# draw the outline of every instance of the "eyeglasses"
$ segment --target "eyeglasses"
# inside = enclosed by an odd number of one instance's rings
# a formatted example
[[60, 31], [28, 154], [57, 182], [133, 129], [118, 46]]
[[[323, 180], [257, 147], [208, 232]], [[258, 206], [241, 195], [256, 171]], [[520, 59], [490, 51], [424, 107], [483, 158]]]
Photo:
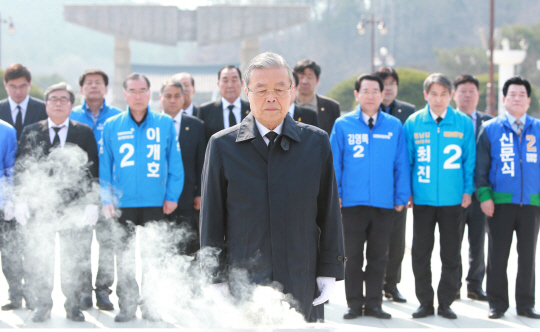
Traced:
[[286, 95], [290, 90], [292, 86], [292, 84], [289, 88], [285, 89], [281, 88], [273, 89], [262, 89], [254, 91], [253, 91], [248, 88], [246, 89], [250, 92], [254, 94], [258, 97], [263, 98], [267, 96], [270, 92], [273, 92], [275, 96], [280, 97], [282, 97]]
[[147, 89], [143, 89], [138, 91], [134, 90], [129, 90], [128, 89], [127, 94], [134, 96], [132, 95], [142, 95], [146, 94], [149, 90]]
[[55, 104], [60, 103], [61, 105], [65, 105], [69, 103], [71, 101], [68, 98], [64, 97], [56, 98], [58, 97], [52, 97], [47, 100], [47, 103], [51, 104]]
[[379, 91], [367, 91], [363, 90], [358, 93], [361, 95], [368, 96], [372, 97], [370, 96], [376, 96], [381, 94], [381, 92]]

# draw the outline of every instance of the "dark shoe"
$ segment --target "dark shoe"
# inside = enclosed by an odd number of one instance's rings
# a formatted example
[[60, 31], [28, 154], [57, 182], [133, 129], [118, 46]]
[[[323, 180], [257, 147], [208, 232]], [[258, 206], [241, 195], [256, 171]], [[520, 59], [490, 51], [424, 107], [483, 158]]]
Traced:
[[364, 316], [370, 316], [382, 319], [390, 319], [392, 315], [386, 312], [380, 307], [376, 307], [374, 308], [365, 308], [364, 311]]
[[476, 289], [478, 290], [469, 290], [467, 293], [467, 297], [471, 299], [482, 301], [488, 301], [488, 298], [486, 293], [481, 289]]
[[433, 316], [434, 314], [434, 308], [432, 304], [422, 304], [412, 315], [413, 318], [424, 318], [428, 316]]
[[397, 288], [398, 287], [395, 287], [384, 291], [384, 296], [389, 299], [390, 299], [395, 302], [404, 303], [408, 301], [402, 296]]
[[81, 322], [85, 321], [85, 317], [81, 310], [78, 308], [74, 308], [71, 310], [66, 311], [66, 317], [72, 321]]
[[536, 319], [540, 319], [540, 313], [539, 313], [533, 308], [529, 308], [525, 309], [517, 310], [517, 314], [520, 316], [524, 316], [530, 318]]
[[2, 306], [1, 305], [1, 310], [4, 311], [14, 310], [22, 308], [22, 300], [18, 302], [14, 301], [11, 301]]
[[130, 313], [120, 310], [120, 311], [115, 317], [115, 322], [127, 322], [132, 320], [136, 318], [136, 316], [134, 312]]
[[342, 317], [345, 319], [354, 319], [362, 316], [362, 309], [358, 309], [350, 308], [348, 313], [347, 313]]
[[448, 319], [457, 319], [457, 316], [449, 306], [439, 306], [437, 312], [438, 315]]
[[104, 310], [109, 311], [114, 310], [114, 307], [112, 303], [109, 298], [110, 293], [111, 291], [107, 289], [105, 290], [99, 290], [95, 289], [96, 297], [96, 305], [100, 310]]
[[83, 310], [89, 309], [89, 308], [93, 307], [93, 303], [91, 294], [81, 294], [80, 299], [80, 308]]
[[34, 313], [34, 314], [32, 317], [32, 321], [35, 322], [43, 322], [50, 318], [51, 310], [50, 308], [42, 308], [38, 307]]
[[498, 319], [504, 316], [504, 312], [496, 309], [490, 309], [490, 311], [488, 317], [490, 319]]

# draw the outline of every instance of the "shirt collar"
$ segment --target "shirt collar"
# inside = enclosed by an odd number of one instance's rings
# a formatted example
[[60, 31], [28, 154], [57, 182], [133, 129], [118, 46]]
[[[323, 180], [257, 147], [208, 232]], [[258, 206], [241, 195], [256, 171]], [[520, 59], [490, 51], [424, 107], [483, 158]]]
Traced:
[[[303, 103], [297, 102], [296, 104], [302, 107], [307, 107], [313, 109], [317, 109], [317, 94], [315, 94], [313, 98], [310, 102], [306, 103]], [[296, 100], [298, 101], [298, 99]]]
[[48, 123], [49, 129], [55, 127], [61, 127], [63, 126], [67, 128], [69, 124], [69, 116], [64, 122], [59, 125], [58, 125], [55, 123], [49, 118], [48, 119]]
[[29, 95], [27, 95], [24, 100], [20, 103], [18, 104], [10, 97], [8, 97], [9, 104], [12, 111], [18, 106], [19, 106], [24, 110], [28, 109]]
[[290, 115], [290, 116], [294, 118], [295, 105], [296, 104], [292, 103], [289, 108], [288, 112]]
[[264, 137], [268, 132], [272, 131], [278, 134], [279, 136], [282, 133], [283, 121], [273, 130], [270, 130], [261, 124], [255, 119], [256, 125], [262, 137]]
[[[85, 100], [83, 105], [82, 108], [86, 111], [90, 113], [92, 115], [94, 114], [92, 110], [87, 106], [86, 100]], [[106, 101], [104, 100], [99, 110], [98, 111], [97, 115], [99, 115], [102, 111], [105, 105]]]
[[[241, 104], [240, 97], [239, 97], [231, 104], [233, 105], [240, 110], [241, 110]], [[228, 106], [231, 105], [225, 98], [222, 98], [222, 99], [223, 110], [227, 110]]]
[[185, 110], [181, 110], [185, 113], [189, 115], [191, 114], [192, 116], [193, 112], [193, 103], [191, 103]]
[[[436, 120], [439, 116], [435, 114], [431, 109], [430, 107], [429, 110], [429, 111], [434, 121], [436, 121]], [[447, 109], [445, 109], [443, 113], [440, 116], [443, 120], [444, 119], [447, 113]]]
[[181, 123], [182, 112], [181, 111], [172, 119], [176, 122]]
[[[366, 124], [368, 124], [369, 118], [370, 120], [370, 116], [365, 113], [361, 111], [362, 116], [362, 117]], [[377, 120], [378, 116], [378, 110], [371, 118], [373, 118], [373, 124], [375, 124]], [[361, 110], [361, 108], [359, 109]]]
[[[505, 111], [506, 116], [511, 126], [517, 119], [513, 116], [507, 111]], [[520, 118], [519, 119], [524, 127], [526, 120], [526, 113]]]

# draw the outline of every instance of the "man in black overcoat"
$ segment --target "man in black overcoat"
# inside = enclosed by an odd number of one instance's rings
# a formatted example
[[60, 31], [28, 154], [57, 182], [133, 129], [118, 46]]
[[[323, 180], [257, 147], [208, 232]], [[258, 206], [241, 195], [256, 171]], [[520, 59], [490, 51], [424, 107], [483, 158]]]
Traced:
[[292, 295], [296, 301], [295, 307], [309, 321], [322, 319], [322, 304], [327, 300], [337, 280], [344, 279], [344, 254], [342, 229], [338, 195], [329, 140], [326, 132], [318, 128], [294, 121], [287, 113], [289, 108], [292, 84], [292, 74], [289, 66], [281, 56], [271, 53], [262, 53], [250, 61], [245, 76], [245, 91], [250, 101], [252, 112], [240, 124], [221, 131], [212, 136], [207, 149], [202, 179], [201, 232], [201, 248], [211, 247], [220, 249], [219, 266], [211, 272], [213, 290], [222, 291], [230, 286], [231, 294], [236, 295], [236, 279], [232, 273], [235, 269], [246, 270], [251, 283], [267, 285], [276, 282], [282, 285], [283, 293]]

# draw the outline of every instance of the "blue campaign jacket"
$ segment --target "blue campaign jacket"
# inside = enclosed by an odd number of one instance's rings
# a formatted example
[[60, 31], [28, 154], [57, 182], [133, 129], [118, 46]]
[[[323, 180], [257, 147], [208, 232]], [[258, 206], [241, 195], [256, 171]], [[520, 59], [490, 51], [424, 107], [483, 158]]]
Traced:
[[4, 210], [4, 205], [6, 198], [10, 198], [12, 194], [13, 182], [13, 171], [17, 147], [16, 131], [14, 127], [2, 120], [0, 120], [0, 195], [0, 210]]
[[540, 121], [527, 115], [522, 133], [521, 142], [505, 115], [501, 115], [484, 123], [477, 144], [477, 166], [475, 179], [478, 197], [481, 202], [491, 199], [497, 204], [509, 203], [540, 206], [540, 164], [538, 158], [538, 143], [540, 139]]
[[100, 172], [101, 197], [103, 205], [114, 203], [118, 207], [151, 207], [162, 206], [165, 200], [177, 202], [182, 191], [184, 182], [184, 170], [177, 137], [173, 120], [169, 115], [148, 110], [146, 118], [139, 127], [132, 117], [128, 106], [128, 110], [108, 119], [105, 123], [103, 131], [103, 139], [99, 153], [100, 161], [99, 166]]
[[464, 194], [472, 194], [474, 190], [474, 173], [476, 153], [475, 136], [472, 120], [467, 115], [455, 110], [449, 106], [444, 120], [438, 125], [432, 117], [429, 111], [429, 104], [426, 107], [410, 116], [404, 125], [411, 169], [411, 178], [414, 204], [436, 206], [447, 206], [460, 205]]
[[391, 209], [398, 205], [406, 205], [410, 195], [410, 175], [406, 145], [402, 124], [397, 118], [380, 111], [374, 126], [371, 130], [362, 117], [359, 105], [354, 111], [337, 119], [332, 130], [330, 138], [339, 196], [342, 200], [342, 206], [347, 207], [363, 205]]
[[107, 119], [118, 114], [122, 112], [120, 109], [108, 104], [104, 101], [101, 112], [99, 114], [97, 122], [95, 124], [90, 114], [91, 110], [88, 109], [86, 102], [74, 108], [73, 109], [70, 115], [71, 119], [82, 123], [87, 125], [94, 130], [93, 132], [96, 139], [96, 143], [100, 146], [101, 142], [103, 127]]

